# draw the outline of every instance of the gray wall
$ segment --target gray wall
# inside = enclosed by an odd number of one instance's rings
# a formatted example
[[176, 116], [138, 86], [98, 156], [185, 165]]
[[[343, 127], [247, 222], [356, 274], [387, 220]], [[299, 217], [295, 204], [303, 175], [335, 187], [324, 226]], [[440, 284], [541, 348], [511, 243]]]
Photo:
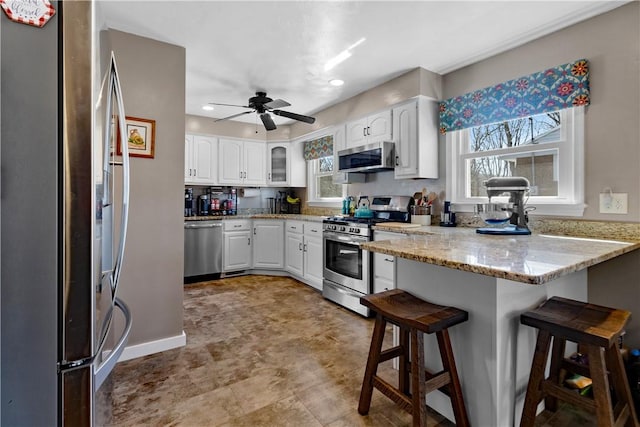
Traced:
[[183, 223], [185, 99], [185, 52], [184, 48], [109, 29], [110, 43], [115, 53], [122, 86], [126, 115], [156, 120], [155, 159], [131, 157], [131, 179], [130, 218], [125, 260], [123, 267], [120, 295], [130, 306], [133, 316], [133, 326], [128, 346], [180, 335], [183, 329]]
[[[586, 109], [585, 122], [585, 192], [587, 208], [583, 219], [640, 222], [640, 77], [640, 3], [635, 1], [601, 15], [446, 75], [443, 80], [445, 99], [581, 58], [589, 59], [590, 66], [591, 105]], [[608, 186], [615, 192], [628, 192], [629, 209], [628, 215], [599, 214], [599, 193]]]

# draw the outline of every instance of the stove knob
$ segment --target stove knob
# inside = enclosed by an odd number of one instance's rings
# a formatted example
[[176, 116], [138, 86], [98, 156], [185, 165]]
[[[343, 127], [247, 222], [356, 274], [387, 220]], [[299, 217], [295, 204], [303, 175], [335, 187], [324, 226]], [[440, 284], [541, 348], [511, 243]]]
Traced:
[[346, 229], [346, 227], [345, 226], [341, 226], [340, 229], [340, 231], [345, 231]]
[[350, 232], [358, 233], [360, 231], [356, 228], [352, 228], [351, 227]]

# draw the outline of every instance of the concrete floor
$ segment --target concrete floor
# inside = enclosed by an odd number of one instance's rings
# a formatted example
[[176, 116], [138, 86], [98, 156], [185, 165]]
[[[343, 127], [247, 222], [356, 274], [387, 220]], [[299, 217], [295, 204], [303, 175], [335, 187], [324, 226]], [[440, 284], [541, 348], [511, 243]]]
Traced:
[[[170, 426], [411, 426], [411, 417], [376, 390], [368, 417], [357, 414], [358, 399], [374, 323], [325, 300], [316, 290], [289, 278], [260, 276], [245, 276], [186, 285], [184, 297], [184, 329], [188, 339], [185, 347], [119, 363], [105, 389], [102, 425], [127, 426], [141, 425]], [[566, 411], [555, 415], [545, 414], [539, 417], [539, 426], [595, 425], [595, 421], [581, 413]], [[428, 426], [448, 426], [453, 424], [437, 413], [430, 411]], [[390, 361], [380, 366], [381, 376], [395, 384], [396, 376]], [[389, 346], [391, 336], [388, 332], [385, 347]]]

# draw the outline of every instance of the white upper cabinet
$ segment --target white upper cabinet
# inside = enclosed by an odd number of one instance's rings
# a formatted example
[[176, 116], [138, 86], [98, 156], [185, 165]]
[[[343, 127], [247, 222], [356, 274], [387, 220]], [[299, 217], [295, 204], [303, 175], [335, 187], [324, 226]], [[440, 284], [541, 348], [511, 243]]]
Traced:
[[210, 136], [191, 135], [186, 134], [185, 137], [185, 183], [190, 184], [207, 184], [212, 185], [217, 184], [217, 163], [215, 158], [217, 151], [218, 138]]
[[289, 144], [290, 160], [290, 172], [289, 187], [306, 187], [307, 183], [307, 163], [304, 157], [304, 145], [302, 141], [293, 141]]
[[253, 186], [262, 185], [266, 185], [266, 178], [265, 143], [259, 142], [244, 141], [244, 180], [243, 184]]
[[291, 167], [291, 152], [289, 143], [267, 143], [267, 184], [271, 186], [288, 186], [290, 181]]
[[396, 165], [394, 175], [396, 179], [421, 178], [438, 178], [438, 139], [437, 102], [422, 96], [393, 108], [393, 140], [395, 144]]
[[249, 185], [254, 186], [266, 184], [266, 180], [265, 143], [261, 142], [248, 141], [225, 139], [220, 139], [219, 144], [219, 154], [218, 158], [219, 172], [219, 183], [227, 185]]
[[392, 114], [391, 110], [387, 110], [353, 121], [347, 122], [346, 127], [346, 148], [351, 148], [369, 143], [381, 141], [392, 141]]

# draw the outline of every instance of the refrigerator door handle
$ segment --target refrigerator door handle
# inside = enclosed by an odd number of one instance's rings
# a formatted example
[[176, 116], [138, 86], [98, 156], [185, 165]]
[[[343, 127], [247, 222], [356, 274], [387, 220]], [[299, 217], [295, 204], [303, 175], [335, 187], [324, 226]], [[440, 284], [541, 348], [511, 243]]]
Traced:
[[94, 374], [94, 392], [99, 389], [115, 366], [123, 352], [127, 343], [129, 335], [131, 330], [132, 320], [130, 311], [127, 305], [123, 301], [116, 297], [115, 300], [115, 306], [121, 310], [125, 317], [125, 324], [124, 331], [113, 349], [106, 358], [100, 365], [95, 367]]
[[121, 146], [122, 154], [123, 171], [122, 184], [122, 203], [121, 220], [120, 237], [118, 253], [115, 262], [113, 274], [113, 296], [115, 299], [115, 292], [119, 283], [119, 280], [125, 247], [128, 222], [129, 197], [130, 189], [129, 181], [130, 175], [129, 155], [128, 142], [127, 144], [125, 113], [121, 87], [119, 79], [114, 54], [112, 51], [111, 56], [111, 72], [112, 88], [117, 102], [120, 139], [122, 142]]

